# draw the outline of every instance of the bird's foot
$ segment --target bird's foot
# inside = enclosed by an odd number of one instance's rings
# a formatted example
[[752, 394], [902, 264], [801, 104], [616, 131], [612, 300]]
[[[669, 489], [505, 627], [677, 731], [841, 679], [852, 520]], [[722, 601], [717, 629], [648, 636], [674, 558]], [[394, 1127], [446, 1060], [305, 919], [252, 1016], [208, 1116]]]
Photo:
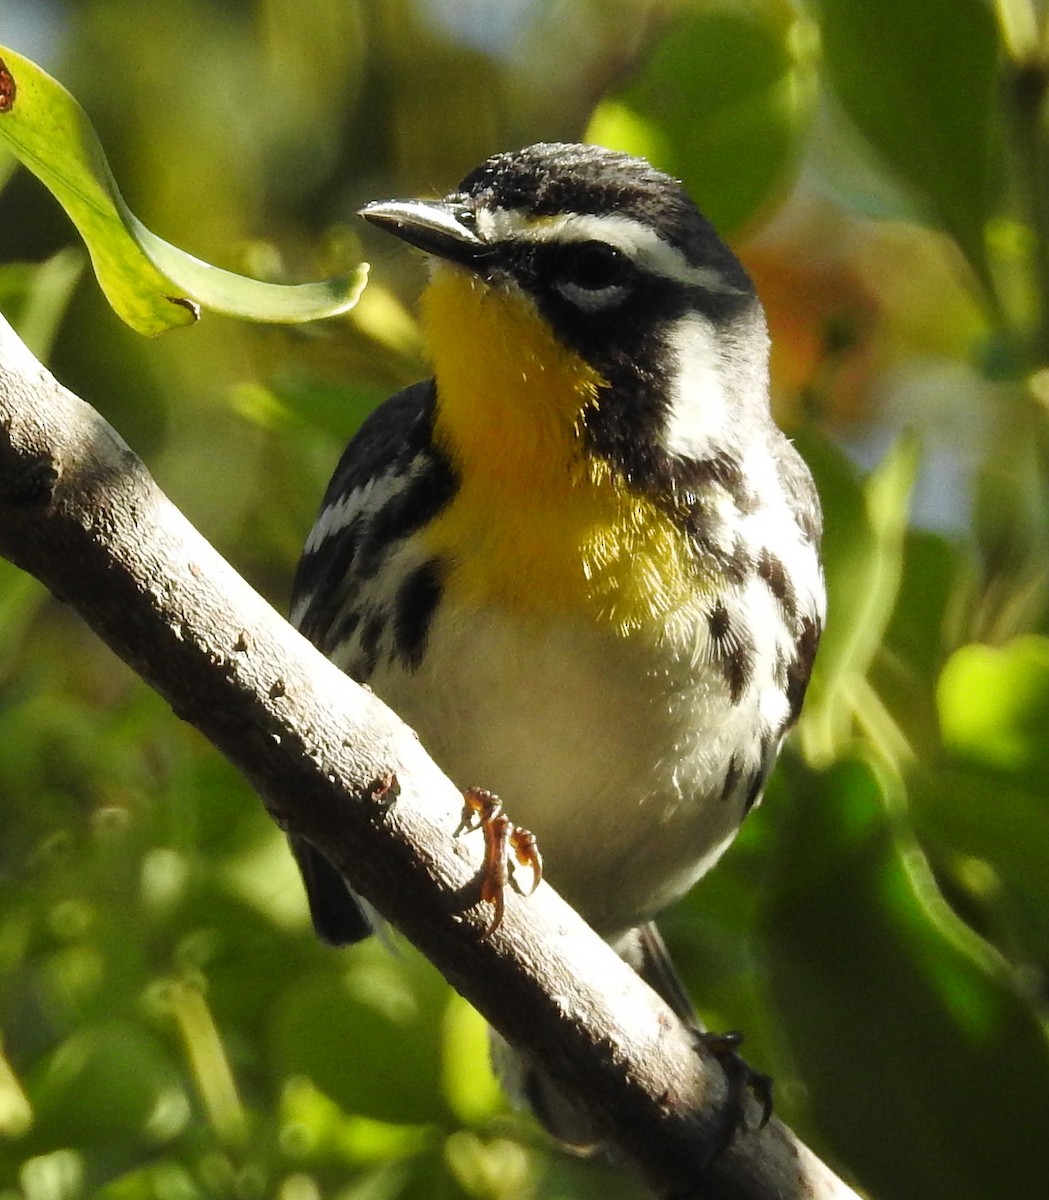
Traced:
[[532, 874], [532, 884], [527, 894], [534, 892], [542, 877], [542, 859], [535, 836], [529, 831], [513, 823], [506, 814], [499, 798], [487, 790], [472, 787], [465, 792], [463, 813], [456, 834], [480, 829], [484, 835], [485, 853], [481, 884], [480, 898], [493, 906], [493, 916], [482, 936], [486, 939], [500, 926], [503, 916], [505, 887], [510, 884], [520, 891], [514, 872], [515, 865], [528, 866]]
[[694, 1035], [717, 1059], [725, 1073], [728, 1087], [721, 1134], [709, 1161], [715, 1161], [727, 1148], [737, 1133], [749, 1132], [747, 1120], [748, 1096], [753, 1096], [762, 1109], [756, 1129], [765, 1128], [773, 1113], [773, 1082], [770, 1077], [754, 1070], [738, 1053], [743, 1041], [743, 1034], [734, 1031], [718, 1033], [698, 1031]]

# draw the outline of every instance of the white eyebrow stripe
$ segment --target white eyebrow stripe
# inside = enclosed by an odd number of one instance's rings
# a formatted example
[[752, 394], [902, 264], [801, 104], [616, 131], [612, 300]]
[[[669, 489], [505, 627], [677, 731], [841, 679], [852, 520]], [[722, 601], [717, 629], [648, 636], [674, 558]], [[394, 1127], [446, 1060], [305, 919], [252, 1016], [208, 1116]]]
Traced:
[[639, 267], [651, 274], [688, 286], [697, 286], [709, 291], [733, 295], [741, 294], [738, 288], [728, 283], [721, 274], [709, 266], [694, 266], [681, 251], [663, 239], [649, 225], [620, 214], [564, 214], [536, 217], [519, 209], [479, 208], [475, 215], [477, 233], [484, 242], [493, 243], [511, 239], [525, 239], [540, 243], [602, 241], [619, 249]]

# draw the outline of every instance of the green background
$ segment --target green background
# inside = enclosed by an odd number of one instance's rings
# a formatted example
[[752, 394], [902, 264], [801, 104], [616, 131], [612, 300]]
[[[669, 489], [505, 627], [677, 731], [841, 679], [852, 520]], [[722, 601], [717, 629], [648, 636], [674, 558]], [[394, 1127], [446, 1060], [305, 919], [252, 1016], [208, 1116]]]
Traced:
[[[363, 230], [352, 214], [365, 200], [444, 191], [488, 153], [537, 140], [597, 140], [643, 153], [679, 176], [744, 257], [770, 310], [776, 411], [814, 468], [826, 508], [830, 622], [806, 712], [764, 801], [721, 866], [663, 920], [666, 938], [709, 1025], [746, 1030], [748, 1059], [777, 1078], [777, 1111], [837, 1169], [880, 1200], [1036, 1200], [1049, 1180], [1047, 1001], [1049, 950], [1049, 501], [1046, 44], [1028, 0], [826, 0], [821, 4], [515, 0], [224, 0], [86, 0], [47, 8], [0, 3], [0, 40], [36, 59], [75, 92], [96, 125], [128, 204], [153, 231], [210, 262], [272, 278], [313, 279], [351, 266], [365, 241], [374, 285], [349, 317], [308, 329], [263, 329], [216, 316], [151, 341], [132, 334], [105, 306], [64, 215], [31, 176], [0, 157], [0, 307], [60, 378], [113, 422], [188, 516], [279, 607], [339, 448], [375, 402], [425, 372], [412, 313], [423, 270], [417, 258]], [[564, 1156], [504, 1103], [488, 1071], [483, 1024], [411, 950], [374, 943], [337, 953], [315, 943], [285, 845], [244, 782], [34, 582], [0, 562], [0, 1197], [43, 1200], [229, 1197], [351, 1200], [635, 1196], [641, 1188], [627, 1172]]]

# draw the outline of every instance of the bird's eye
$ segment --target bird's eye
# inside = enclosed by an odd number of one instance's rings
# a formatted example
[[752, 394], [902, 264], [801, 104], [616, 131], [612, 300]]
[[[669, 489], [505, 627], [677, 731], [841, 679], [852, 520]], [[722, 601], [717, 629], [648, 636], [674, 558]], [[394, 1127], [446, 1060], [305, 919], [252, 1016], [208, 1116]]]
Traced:
[[600, 291], [615, 285], [621, 281], [627, 259], [618, 249], [606, 243], [593, 240], [578, 243], [565, 248], [559, 266], [560, 281], [588, 291]]

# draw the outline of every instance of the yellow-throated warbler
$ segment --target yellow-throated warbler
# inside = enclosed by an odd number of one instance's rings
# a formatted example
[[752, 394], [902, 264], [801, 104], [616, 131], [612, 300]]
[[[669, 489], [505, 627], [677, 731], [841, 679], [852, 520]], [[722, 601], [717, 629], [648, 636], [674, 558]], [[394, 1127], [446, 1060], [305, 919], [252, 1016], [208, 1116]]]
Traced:
[[[365, 421], [337, 467], [296, 576], [292, 619], [340, 668], [371, 687], [417, 731], [436, 761], [458, 785], [491, 789], [540, 840], [549, 882], [687, 1018], [690, 1014], [651, 918], [686, 891], [719, 858], [754, 803], [802, 703], [824, 616], [819, 505], [807, 467], [770, 418], [764, 313], [746, 272], [677, 182], [639, 159], [591, 146], [544, 144], [490, 158], [445, 199], [370, 204], [361, 215], [432, 256], [432, 275], [422, 301], [422, 323], [435, 377], [392, 396]], [[338, 945], [366, 935], [368, 922], [339, 876], [310, 846], [295, 845], [318, 933]], [[535, 1094], [539, 1114], [564, 1137], [574, 1132]]]

